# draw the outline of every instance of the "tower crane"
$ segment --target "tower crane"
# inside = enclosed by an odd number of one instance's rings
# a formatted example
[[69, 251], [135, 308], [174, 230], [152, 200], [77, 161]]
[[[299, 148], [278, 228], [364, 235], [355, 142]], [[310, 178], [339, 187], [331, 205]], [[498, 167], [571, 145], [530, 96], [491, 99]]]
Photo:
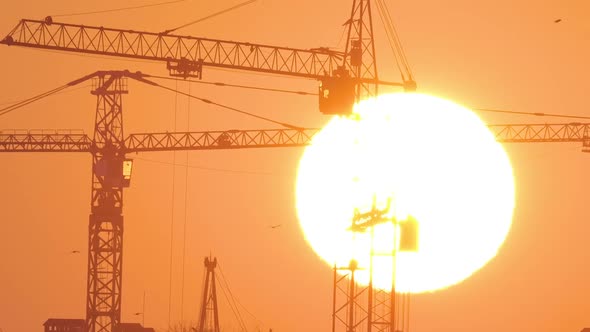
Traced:
[[86, 310], [87, 332], [114, 331], [121, 321], [123, 231], [123, 190], [130, 185], [133, 162], [126, 155], [133, 152], [226, 149], [301, 146], [307, 144], [317, 129], [238, 130], [203, 132], [143, 133], [124, 136], [122, 96], [128, 93], [127, 80], [132, 79], [143, 83], [152, 84], [139, 73], [131, 73], [127, 71], [99, 71], [72, 82], [68, 85], [75, 85], [91, 79], [95, 80], [91, 93], [97, 96], [94, 131], [92, 136], [77, 132], [54, 132], [48, 131], [34, 132], [4, 131], [0, 133], [0, 152], [83, 152], [90, 153], [92, 157], [91, 211], [89, 221], [87, 291]]
[[[170, 75], [183, 78], [192, 77], [202, 78], [204, 67], [215, 67], [258, 72], [321, 80], [319, 91], [319, 108], [323, 114], [350, 114], [355, 100], [359, 100], [362, 96], [373, 96], [377, 94], [377, 86], [381, 85], [401, 87], [408, 91], [416, 90], [416, 86], [411, 73], [402, 73], [402, 82], [381, 81], [377, 75], [370, 0], [353, 0], [351, 18], [345, 23], [348, 27], [346, 51], [340, 52], [324, 48], [299, 49], [244, 42], [240, 42], [169, 34], [165, 32], [156, 33], [72, 24], [54, 22], [49, 16], [42, 20], [22, 19], [0, 43], [10, 46], [19, 46], [71, 52], [121, 57], [165, 62]], [[402, 52], [396, 57], [404, 57]]]
[[[92, 136], [77, 132], [58, 132], [52, 131], [30, 132], [8, 131], [0, 133], [0, 152], [86, 152], [92, 155], [91, 211], [89, 221], [86, 321], [88, 332], [112, 332], [121, 321], [122, 250], [123, 246], [123, 189], [130, 185], [132, 162], [126, 155], [133, 152], [256, 148], [265, 147], [294, 147], [307, 145], [318, 129], [293, 128], [269, 130], [240, 130], [189, 132], [124, 134], [122, 97], [128, 93], [127, 78], [150, 84], [143, 74], [124, 71], [100, 71], [70, 83], [74, 85], [84, 80], [93, 79], [97, 82], [91, 93], [97, 96], [96, 117]], [[350, 114], [355, 100], [377, 94], [379, 85], [398, 86], [410, 92], [417, 87], [410, 72], [402, 74], [402, 82], [381, 81], [377, 74], [370, 0], [353, 0], [351, 16], [347, 22], [348, 36], [344, 53], [325, 49], [299, 49], [233, 41], [116, 29], [54, 22], [50, 16], [42, 20], [23, 19], [0, 43], [6, 45], [159, 61], [164, 62], [171, 76], [202, 78], [204, 67], [216, 67], [314, 79], [319, 80], [319, 109], [324, 114]], [[590, 124], [572, 123], [547, 125], [503, 125], [491, 127], [501, 142], [582, 142], [584, 147], [589, 147], [588, 131]]]
[[[401, 83], [383, 81], [378, 78], [370, 0], [353, 0], [351, 14], [345, 24], [348, 30], [345, 52], [338, 52], [323, 48], [299, 49], [243, 42], [174, 35], [167, 32], [155, 33], [53, 22], [51, 16], [41, 20], [22, 19], [0, 43], [10, 46], [18, 46], [90, 54], [105, 55], [165, 62], [170, 75], [186, 78], [191, 76], [202, 78], [204, 67], [217, 67], [315, 79], [321, 82], [318, 95], [320, 111], [325, 114], [351, 114], [354, 102], [364, 97], [378, 95], [378, 85], [398, 86], [410, 91], [415, 89], [416, 85], [407, 66]], [[67, 151], [90, 152], [93, 157], [93, 174], [90, 218], [86, 318], [88, 332], [112, 332], [120, 322], [121, 306], [123, 223], [123, 189], [129, 185], [132, 162], [126, 158], [126, 153], [144, 151], [164, 151], [210, 149], [231, 149], [247, 147], [293, 146], [306, 144], [311, 136], [307, 130], [244, 131], [150, 134], [124, 137], [121, 96], [128, 93], [125, 79], [130, 78], [148, 83], [142, 75], [125, 72], [98, 72], [83, 79], [94, 78], [97, 82], [91, 93], [97, 96], [96, 119], [92, 138], [83, 134], [67, 133], [42, 134], [24, 133], [10, 133], [0, 139], [4, 144], [0, 151]], [[404, 57], [402, 52], [396, 56]]]

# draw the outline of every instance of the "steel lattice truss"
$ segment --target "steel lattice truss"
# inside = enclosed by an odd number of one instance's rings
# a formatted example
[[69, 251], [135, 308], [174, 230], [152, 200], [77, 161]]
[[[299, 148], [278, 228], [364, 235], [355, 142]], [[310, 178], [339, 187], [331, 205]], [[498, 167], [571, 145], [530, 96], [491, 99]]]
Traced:
[[568, 123], [566, 124], [519, 124], [493, 125], [489, 126], [498, 141], [502, 142], [513, 143], [538, 142], [582, 142], [586, 147], [590, 139], [590, 124], [586, 123]]
[[155, 133], [133, 134], [127, 137], [125, 141], [125, 151], [130, 152], [157, 151], [192, 150], [231, 149], [301, 146], [308, 145], [313, 137], [320, 129], [276, 129], [274, 130], [240, 130], [218, 131], [174, 133]]
[[[359, 59], [365, 60], [355, 64], [353, 60], [348, 64], [348, 69], [353, 77], [364, 77], [378, 80], [376, 57], [375, 56], [375, 47], [373, 35], [372, 19], [370, 1], [364, 0], [356, 0], [353, 4], [353, 11], [351, 17], [360, 17], [363, 19], [349, 22], [349, 29], [348, 34], [357, 37], [355, 41], [347, 43], [345, 54], [353, 54], [357, 51], [360, 55]], [[378, 89], [377, 85], [363, 85], [357, 93], [359, 99], [369, 97], [373, 97], [377, 95]]]
[[164, 34], [51, 22], [52, 21], [29, 20], [23, 19], [17, 25], [1, 43], [9, 45], [24, 46], [82, 53], [87, 53], [159, 61], [177, 61], [186, 60], [208, 66], [260, 71], [270, 73], [319, 79], [330, 73], [343, 63], [343, 53], [322, 49], [310, 50], [271, 46], [259, 44]]
[[90, 152], [92, 145], [92, 139], [87, 135], [82, 132], [77, 132], [67, 131], [63, 132], [57, 131], [44, 131], [40, 132], [32, 131], [24, 131], [4, 130], [0, 132], [0, 151], [11, 152], [26, 152], [30, 151], [41, 152]]
[[[309, 145], [314, 135], [320, 130], [312, 127], [311, 129], [272, 129], [215, 131], [164, 133], [141, 133], [128, 135], [125, 140], [123, 149], [126, 153], [131, 152], [231, 149], [287, 147], [299, 147]], [[28, 132], [8, 131], [0, 131], [0, 151], [5, 152], [92, 152], [95, 146], [92, 139], [86, 134], [75, 132], [44, 131], [40, 133], [34, 131]], [[590, 144], [590, 123], [570, 123], [566, 124], [514, 124], [492, 125], [488, 126], [498, 141], [503, 143], [580, 142], [586, 146]]]
[[[88, 332], [114, 332], [121, 321], [123, 223], [123, 189], [130, 184], [121, 174], [127, 153], [137, 152], [191, 150], [236, 149], [271, 147], [292, 147], [309, 145], [319, 129], [228, 130], [223, 131], [123, 134], [122, 95], [127, 93], [124, 76], [148, 83], [140, 73], [118, 72], [99, 72], [68, 84], [72, 86], [91, 77], [98, 77], [100, 84], [91, 91], [97, 96], [96, 119], [93, 136], [78, 132], [28, 132], [0, 131], [0, 152], [84, 152], [92, 154], [92, 198], [89, 225], [89, 244], [86, 320]], [[171, 75], [201, 77], [203, 66], [252, 71], [315, 79], [338, 85], [353, 82], [355, 86], [355, 98], [377, 94], [377, 84], [415, 88], [415, 82], [393, 83], [378, 80], [369, 0], [354, 0], [348, 31], [346, 52], [336, 52], [325, 48], [311, 49], [299, 49], [185, 36], [70, 24], [56, 23], [49, 17], [44, 20], [22, 20], [0, 43], [7, 45], [130, 58], [166, 62]], [[489, 126], [499, 142], [582, 142], [585, 146], [590, 146], [587, 133], [590, 124], [508, 125]], [[360, 307], [358, 296], [372, 296], [372, 290], [352, 289], [339, 311], [350, 314], [348, 318], [340, 321], [351, 329], [366, 321], [371, 325], [373, 314]], [[364, 310], [356, 319], [352, 313]], [[337, 311], [335, 298], [334, 315]], [[375, 309], [370, 305], [368, 311]]]

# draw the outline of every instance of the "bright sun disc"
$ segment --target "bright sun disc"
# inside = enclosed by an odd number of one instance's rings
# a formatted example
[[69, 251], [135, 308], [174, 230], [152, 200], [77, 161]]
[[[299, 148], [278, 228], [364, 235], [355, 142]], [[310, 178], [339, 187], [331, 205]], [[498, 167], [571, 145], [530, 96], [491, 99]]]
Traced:
[[[511, 165], [505, 152], [482, 121], [470, 110], [448, 101], [427, 95], [401, 93], [381, 96], [355, 104], [356, 119], [335, 117], [314, 137], [311, 145], [307, 147], [300, 161], [296, 187], [297, 209], [301, 227], [309, 244], [322, 259], [330, 265], [347, 266], [351, 259], [356, 259], [363, 270], [357, 272], [357, 281], [367, 283], [371, 241], [370, 231], [353, 234], [349, 229], [356, 208], [363, 212], [370, 210], [375, 196], [378, 208], [385, 208], [387, 200], [391, 199], [390, 215], [402, 220], [410, 215], [416, 218], [419, 224], [418, 252], [397, 252], [395, 280], [396, 290], [416, 293], [441, 289], [461, 282], [483, 266], [496, 255], [510, 228], [514, 203], [514, 185]], [[373, 247], [375, 251], [373, 281], [376, 287], [390, 289], [392, 282], [392, 258], [394, 227], [389, 223], [374, 227]]]

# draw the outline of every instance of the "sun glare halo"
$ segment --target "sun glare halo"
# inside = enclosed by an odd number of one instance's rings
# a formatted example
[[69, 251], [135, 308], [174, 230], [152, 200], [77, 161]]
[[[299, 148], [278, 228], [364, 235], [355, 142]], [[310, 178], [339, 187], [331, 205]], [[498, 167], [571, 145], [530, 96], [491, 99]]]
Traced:
[[[478, 116], [468, 109], [446, 100], [427, 95], [414, 93], [387, 94], [355, 104], [353, 118], [334, 117], [313, 139], [300, 160], [296, 185], [296, 205], [301, 228], [308, 243], [321, 258], [330, 265], [347, 266], [352, 258], [367, 270], [359, 271], [356, 278], [362, 283], [368, 283], [368, 269], [371, 246], [371, 232], [354, 233], [349, 230], [355, 209], [368, 212], [375, 196], [379, 208], [384, 208], [388, 198], [392, 202], [390, 215], [402, 220], [410, 215], [416, 218], [419, 224], [418, 252], [400, 252], [396, 253], [395, 282], [397, 290], [417, 293], [441, 289], [461, 282], [483, 266], [496, 255], [510, 228], [514, 203], [514, 186], [512, 170], [507, 154]], [[389, 223], [375, 226], [373, 236], [374, 263], [373, 281], [375, 286], [385, 289], [391, 288], [393, 260], [390, 254], [393, 250], [394, 226]]]

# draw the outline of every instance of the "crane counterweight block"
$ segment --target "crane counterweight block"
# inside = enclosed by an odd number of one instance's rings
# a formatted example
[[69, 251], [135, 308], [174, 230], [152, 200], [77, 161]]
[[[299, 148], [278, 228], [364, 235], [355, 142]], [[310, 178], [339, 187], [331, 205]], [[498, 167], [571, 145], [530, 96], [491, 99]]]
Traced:
[[408, 216], [408, 218], [403, 221], [399, 223], [400, 232], [399, 247], [399, 252], [417, 252], [419, 249], [419, 224], [417, 220], [412, 216]]
[[355, 100], [355, 90], [358, 82], [343, 68], [336, 69], [332, 76], [327, 76], [321, 79], [321, 83], [319, 87], [319, 106], [320, 110], [323, 114], [334, 115], [349, 115], [352, 113]]

